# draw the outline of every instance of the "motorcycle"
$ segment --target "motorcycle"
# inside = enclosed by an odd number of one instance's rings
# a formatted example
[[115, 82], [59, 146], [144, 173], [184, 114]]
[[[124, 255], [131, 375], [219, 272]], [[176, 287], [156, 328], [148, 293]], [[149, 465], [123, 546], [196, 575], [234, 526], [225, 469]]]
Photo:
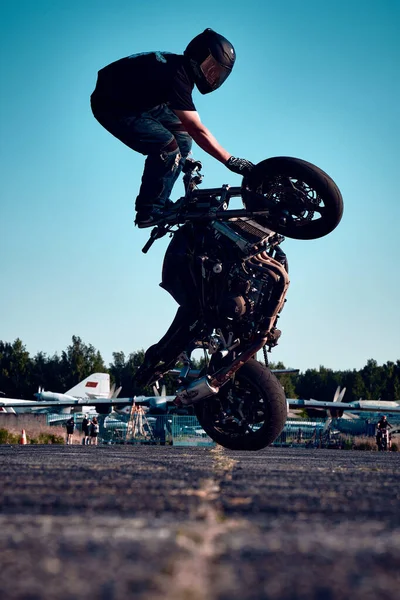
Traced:
[[378, 450], [381, 451], [389, 451], [390, 449], [390, 434], [388, 428], [380, 428], [377, 434], [377, 442]]
[[[286, 237], [302, 240], [315, 239], [329, 234], [340, 222], [343, 210], [342, 196], [334, 181], [323, 171], [311, 163], [293, 157], [273, 157], [257, 164], [249, 177], [244, 178], [240, 187], [223, 186], [219, 188], [198, 189], [203, 178], [201, 162], [187, 159], [184, 168], [185, 196], [167, 209], [162, 221], [155, 227], [142, 251], [146, 253], [156, 240], [168, 234], [173, 236], [164, 258], [161, 287], [170, 293], [179, 306], [175, 319], [162, 339], [146, 351], [144, 362], [138, 370], [136, 377], [138, 383], [146, 385], [159, 379], [177, 364], [181, 364], [175, 401], [177, 407], [191, 406], [205, 432], [218, 444], [233, 450], [259, 450], [271, 444], [283, 430], [287, 416], [287, 405], [284, 390], [268, 367], [267, 352], [277, 345], [281, 333], [277, 325], [289, 285], [287, 257], [280, 246]], [[200, 371], [193, 368], [192, 354], [197, 348], [203, 351], [203, 366]], [[240, 198], [243, 208], [228, 208], [233, 198]], [[255, 358], [260, 349], [264, 354], [265, 365]]]

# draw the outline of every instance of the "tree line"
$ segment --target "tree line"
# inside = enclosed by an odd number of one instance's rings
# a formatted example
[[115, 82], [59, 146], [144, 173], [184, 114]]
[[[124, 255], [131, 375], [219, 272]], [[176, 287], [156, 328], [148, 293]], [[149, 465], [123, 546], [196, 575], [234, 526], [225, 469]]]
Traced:
[[[122, 386], [120, 397], [130, 397], [141, 394], [153, 394], [151, 389], [138, 386], [135, 382], [135, 374], [144, 357], [144, 349], [135, 351], [126, 356], [124, 352], [113, 352], [113, 361], [107, 367], [100, 352], [77, 336], [73, 336], [70, 345], [60, 354], [49, 356], [41, 351], [31, 357], [22, 341], [18, 338], [12, 343], [0, 341], [0, 391], [7, 397], [33, 399], [39, 387], [55, 392], [65, 392], [94, 372], [108, 372], [112, 382], [118, 387]], [[278, 375], [288, 398], [313, 398], [323, 401], [332, 401], [337, 386], [346, 387], [345, 401], [349, 402], [362, 399], [400, 400], [400, 360], [379, 365], [374, 359], [369, 359], [364, 367], [359, 370], [336, 371], [322, 366], [317, 369], [308, 369], [303, 373]], [[169, 374], [166, 378], [167, 394], [173, 394], [176, 380]], [[286, 368], [282, 363], [271, 364], [270, 368]]]

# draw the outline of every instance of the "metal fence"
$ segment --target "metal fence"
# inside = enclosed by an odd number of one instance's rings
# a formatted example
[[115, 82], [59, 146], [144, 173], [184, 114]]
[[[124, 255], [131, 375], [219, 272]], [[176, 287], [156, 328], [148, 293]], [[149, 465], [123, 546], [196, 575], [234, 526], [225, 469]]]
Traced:
[[273, 445], [289, 445], [295, 443], [301, 443], [309, 441], [318, 440], [322, 433], [325, 423], [324, 419], [311, 420], [301, 419], [296, 420], [288, 420], [285, 425], [284, 429], [275, 441]]
[[[196, 416], [166, 415], [149, 416], [139, 414], [133, 420], [126, 417], [108, 416], [99, 418], [100, 431], [99, 438], [102, 443], [123, 444], [127, 443], [134, 444], [169, 444], [179, 446], [211, 446], [216, 445], [203, 430]], [[73, 415], [47, 414], [47, 423], [51, 425], [62, 425], [73, 416], [76, 426], [76, 430], [80, 431], [84, 413], [77, 413]]]
[[104, 426], [103, 438], [112, 443], [168, 444], [176, 446], [211, 446], [215, 444], [207, 435], [200, 425], [198, 419], [194, 416], [168, 415], [160, 415], [158, 416], [145, 416], [134, 421], [129, 421], [123, 422], [109, 419], [105, 419]]
[[172, 443], [176, 446], [214, 446], [215, 442], [209, 437], [203, 429], [198, 420], [195, 416], [173, 416], [171, 425]]
[[[205, 432], [195, 416], [175, 415], [164, 414], [151, 416], [143, 415], [134, 420], [119, 416], [107, 416], [99, 419], [100, 429], [99, 437], [101, 442], [113, 444], [168, 444], [178, 446], [212, 446], [216, 444]], [[308, 420], [288, 420], [283, 431], [275, 441], [273, 445], [281, 446], [308, 442], [316, 444], [321, 437], [325, 423], [325, 419]], [[60, 425], [73, 415], [47, 414], [47, 424]], [[84, 413], [74, 413], [74, 419], [79, 432]]]
[[[196, 416], [168, 415], [147, 416], [133, 424], [115, 419], [106, 418], [104, 424], [103, 439], [112, 443], [142, 443], [171, 444], [175, 446], [212, 446], [216, 443], [205, 433]], [[276, 445], [284, 445], [311, 440], [317, 440], [324, 427], [324, 420], [311, 420], [288, 421], [283, 431], [274, 443]]]

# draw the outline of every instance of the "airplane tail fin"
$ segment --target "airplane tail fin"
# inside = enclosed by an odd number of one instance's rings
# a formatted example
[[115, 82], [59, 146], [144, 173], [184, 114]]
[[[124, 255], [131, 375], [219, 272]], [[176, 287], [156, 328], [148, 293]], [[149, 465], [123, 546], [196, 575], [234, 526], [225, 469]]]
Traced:
[[346, 387], [345, 386], [342, 390], [340, 386], [338, 386], [336, 390], [334, 395], [333, 402], [340, 402], [344, 399], [343, 398], [346, 391]]
[[[340, 404], [343, 400], [344, 395], [346, 391], [345, 387], [341, 390], [340, 386], [338, 386], [334, 395], [333, 402], [336, 403]], [[337, 409], [329, 409], [328, 412], [332, 421], [333, 418], [341, 418], [343, 415], [344, 410], [339, 408]]]
[[160, 397], [165, 397], [166, 395], [166, 388], [165, 384], [163, 384], [161, 389], [161, 393], [160, 394], [159, 386], [155, 385], [153, 385], [153, 387], [154, 395]]
[[122, 386], [116, 388], [116, 384], [113, 384], [108, 395], [109, 400], [110, 399], [113, 398], [117, 398], [122, 389]]
[[110, 377], [108, 373], [94, 373], [66, 392], [66, 394], [80, 398], [93, 398], [97, 397], [104, 398], [108, 398], [110, 393]]

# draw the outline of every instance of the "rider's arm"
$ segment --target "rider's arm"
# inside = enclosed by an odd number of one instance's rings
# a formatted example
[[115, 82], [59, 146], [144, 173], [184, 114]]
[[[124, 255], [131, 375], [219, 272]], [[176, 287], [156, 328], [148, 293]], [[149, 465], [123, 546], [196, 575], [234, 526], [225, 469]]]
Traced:
[[174, 110], [175, 113], [181, 121], [185, 129], [202, 150], [203, 150], [221, 162], [225, 164], [231, 156], [231, 154], [223, 148], [212, 134], [202, 123], [199, 115], [196, 111]]

